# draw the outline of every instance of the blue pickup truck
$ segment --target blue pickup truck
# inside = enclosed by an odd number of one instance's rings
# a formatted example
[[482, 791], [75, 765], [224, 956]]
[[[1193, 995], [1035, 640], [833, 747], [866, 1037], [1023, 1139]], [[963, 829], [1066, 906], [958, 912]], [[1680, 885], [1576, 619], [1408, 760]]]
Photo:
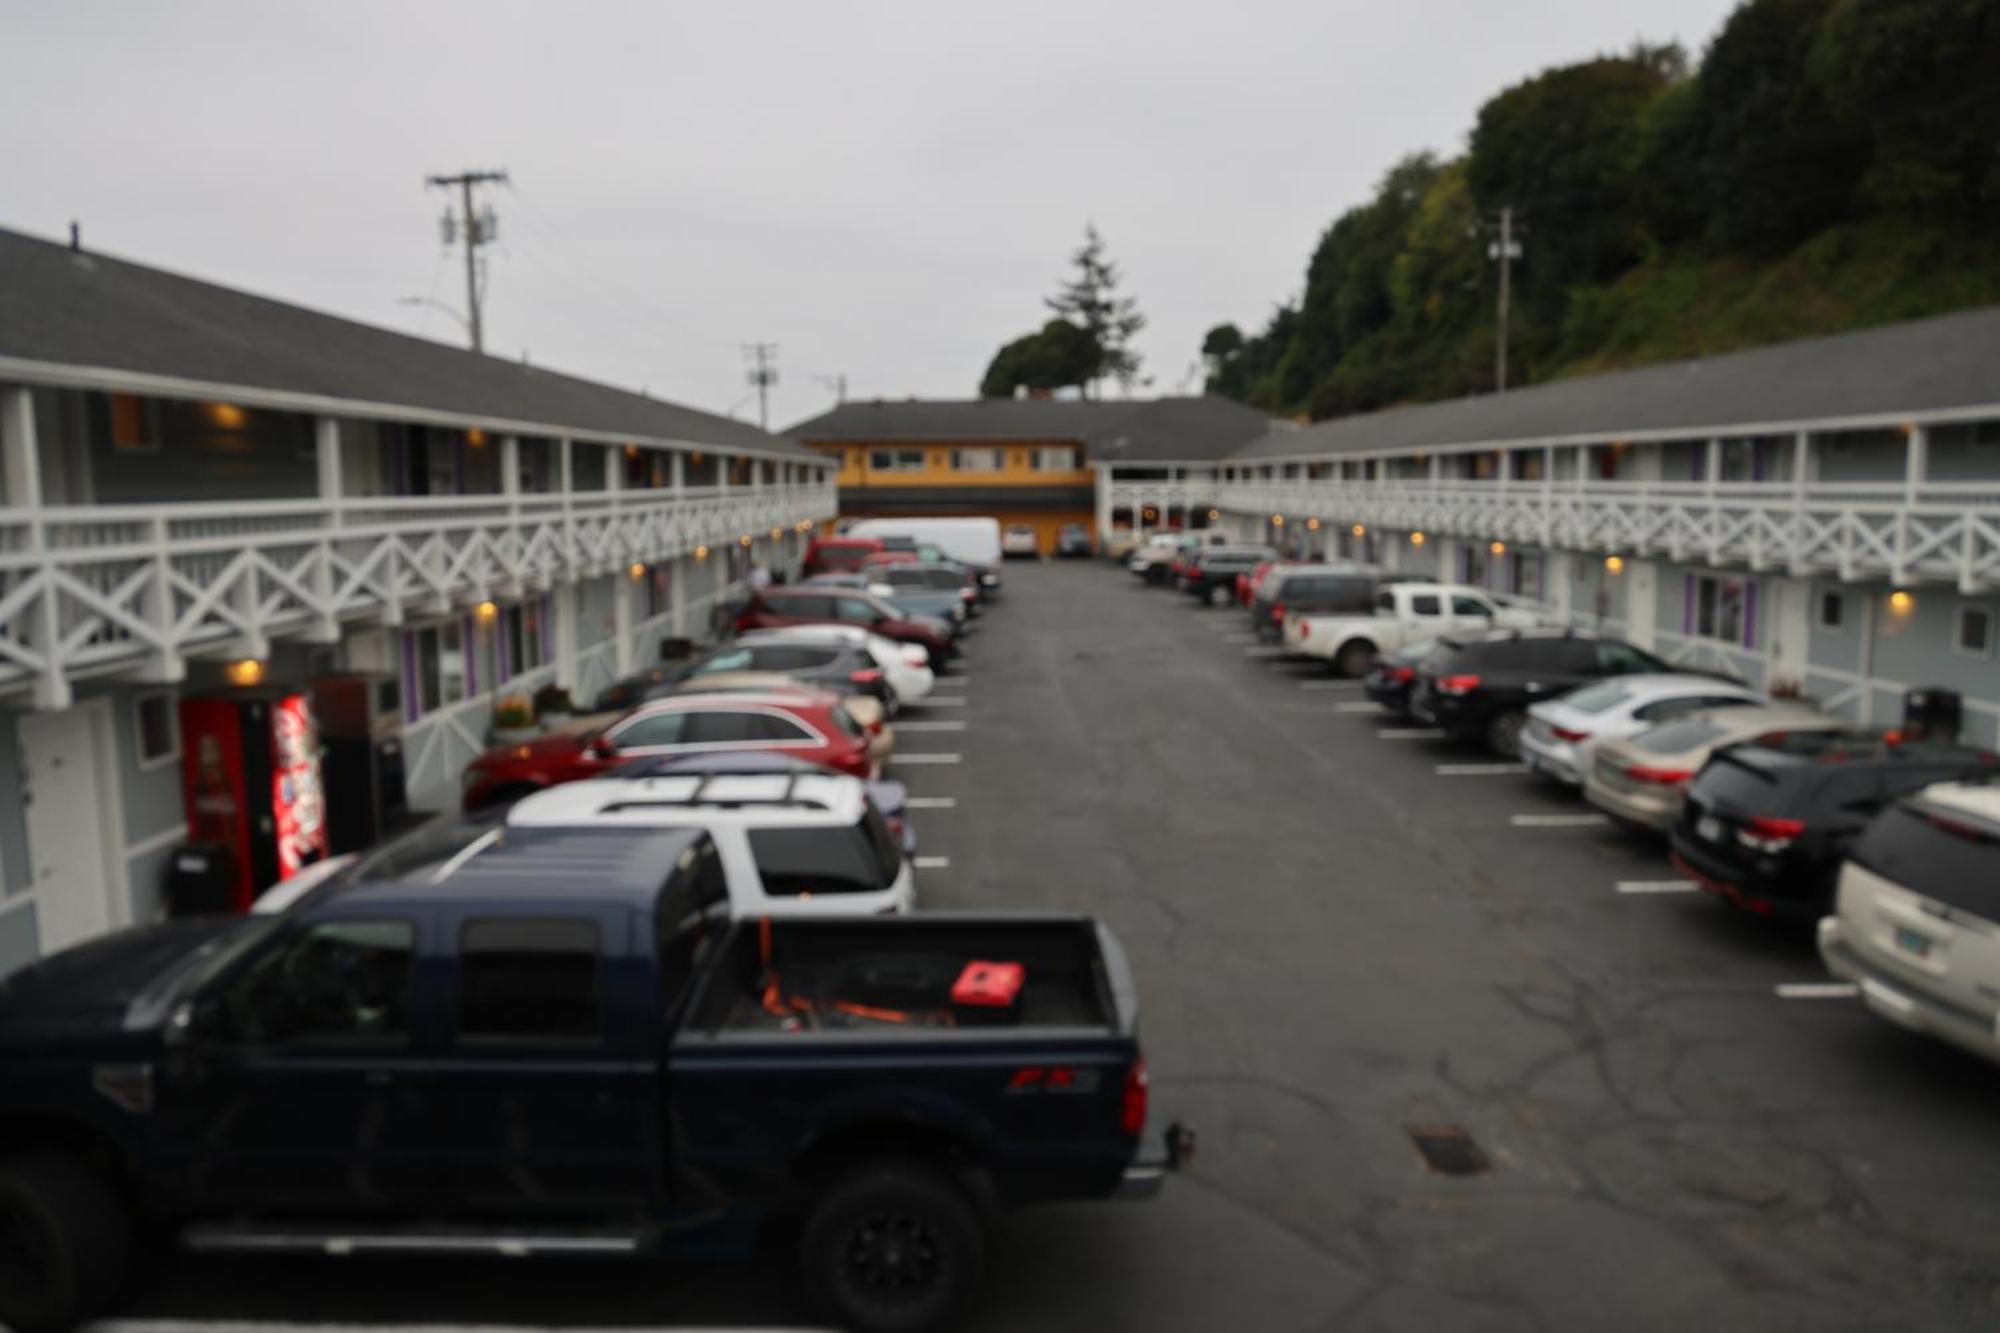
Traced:
[[20, 1333], [57, 1333], [116, 1302], [139, 1227], [171, 1226], [189, 1248], [247, 1251], [638, 1255], [702, 1219], [751, 1211], [795, 1218], [805, 1287], [827, 1317], [858, 1330], [946, 1327], [973, 1296], [991, 1218], [1012, 1204], [1151, 1195], [1191, 1144], [1177, 1125], [1143, 1155], [1148, 1095], [1131, 978], [1115, 940], [1090, 918], [1038, 914], [732, 922], [715, 847], [702, 830], [495, 830], [442, 859], [389, 858], [270, 917], [183, 920], [119, 933], [56, 955], [0, 982], [0, 1321]]

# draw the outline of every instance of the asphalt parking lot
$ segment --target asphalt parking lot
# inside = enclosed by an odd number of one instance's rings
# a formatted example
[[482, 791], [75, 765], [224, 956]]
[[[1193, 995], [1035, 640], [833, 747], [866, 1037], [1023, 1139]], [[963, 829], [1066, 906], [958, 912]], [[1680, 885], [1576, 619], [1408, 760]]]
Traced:
[[[1200, 1157], [1153, 1203], [1064, 1207], [1015, 1214], [998, 1237], [973, 1329], [1989, 1329], [2000, 1325], [2000, 1136], [1991, 1132], [2000, 1072], [1884, 1026], [1828, 982], [1807, 939], [1683, 890], [1658, 847], [1606, 826], [1573, 797], [1373, 714], [1355, 687], [1246, 643], [1241, 610], [1212, 611], [1098, 562], [1016, 566], [956, 677], [901, 721], [896, 772], [915, 795], [926, 906], [1072, 908], [1106, 916], [1129, 950], [1140, 984], [1155, 1111], [1200, 1125]], [[585, 1325], [807, 1326], [783, 1259], [754, 1253], [720, 1262], [632, 1265], [200, 1260], [163, 1265], [132, 1303], [133, 1319]], [[1414, 1127], [1462, 1128], [1491, 1165], [1468, 1177], [1428, 1169], [1409, 1137]]]

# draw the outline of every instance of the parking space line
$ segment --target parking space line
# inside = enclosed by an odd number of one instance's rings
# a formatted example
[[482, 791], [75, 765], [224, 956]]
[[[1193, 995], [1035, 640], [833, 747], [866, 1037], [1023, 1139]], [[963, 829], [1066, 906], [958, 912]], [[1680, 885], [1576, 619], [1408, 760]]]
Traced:
[[954, 809], [957, 805], [956, 797], [914, 797], [908, 797], [905, 803], [908, 809]]
[[1299, 682], [1298, 688], [1307, 691], [1338, 691], [1362, 689], [1362, 682], [1355, 680], [1317, 680], [1309, 679]]
[[1671, 880], [1645, 881], [1618, 881], [1615, 887], [1619, 894], [1657, 894], [1695, 892], [1699, 888], [1692, 880]]
[[1442, 739], [1446, 734], [1442, 729], [1430, 728], [1391, 728], [1380, 730], [1376, 733], [1377, 739], [1390, 740], [1417, 740]]
[[1497, 763], [1484, 763], [1439, 764], [1434, 771], [1440, 776], [1480, 776], [1524, 773], [1528, 771], [1526, 763], [1495, 762]]
[[1338, 713], [1371, 713], [1379, 715], [1382, 711], [1380, 705], [1372, 701], [1343, 701], [1333, 704], [1333, 710]]
[[941, 856], [918, 856], [913, 858], [914, 866], [919, 869], [940, 869], [949, 868], [951, 862], [949, 857]]
[[911, 732], [960, 732], [966, 730], [969, 724], [961, 720], [907, 720], [892, 724], [896, 730]]
[[949, 707], [961, 707], [966, 706], [966, 699], [962, 697], [941, 698], [937, 697], [928, 697], [909, 702], [906, 706], [912, 708]]
[[1856, 997], [1860, 990], [1854, 983], [1830, 982], [1826, 983], [1796, 983], [1780, 984], [1775, 987], [1775, 992], [1780, 999], [1846, 999]]
[[895, 753], [891, 759], [891, 765], [916, 764], [956, 764], [962, 762], [962, 755], [955, 753]]
[[1517, 827], [1540, 827], [1549, 828], [1602, 826], [1608, 823], [1607, 815], [1598, 814], [1517, 814], [1510, 816], [1510, 825]]
[[954, 676], [939, 675], [934, 677], [934, 685], [964, 686], [970, 684], [970, 678], [962, 675]]

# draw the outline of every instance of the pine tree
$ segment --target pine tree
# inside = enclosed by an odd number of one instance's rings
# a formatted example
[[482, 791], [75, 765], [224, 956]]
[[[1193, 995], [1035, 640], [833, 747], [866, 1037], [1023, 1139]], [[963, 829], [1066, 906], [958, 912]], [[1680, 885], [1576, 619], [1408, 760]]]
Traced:
[[1106, 378], [1116, 379], [1127, 390], [1136, 379], [1141, 359], [1130, 347], [1131, 338], [1144, 328], [1147, 320], [1137, 311], [1135, 299], [1118, 294], [1119, 271], [1105, 256], [1104, 242], [1092, 223], [1086, 226], [1086, 241], [1072, 256], [1077, 274], [1063, 285], [1057, 295], [1046, 299], [1051, 311], [1077, 324], [1088, 334], [1097, 353], [1095, 368], [1084, 387], [1087, 396], [1093, 383]]

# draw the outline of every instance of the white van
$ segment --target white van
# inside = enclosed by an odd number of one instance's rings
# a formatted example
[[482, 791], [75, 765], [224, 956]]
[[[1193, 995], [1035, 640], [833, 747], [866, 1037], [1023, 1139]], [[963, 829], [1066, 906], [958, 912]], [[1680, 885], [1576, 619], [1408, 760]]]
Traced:
[[926, 517], [922, 518], [866, 519], [853, 523], [843, 535], [877, 537], [905, 537], [935, 545], [953, 560], [985, 570], [998, 568], [1002, 557], [1000, 524], [991, 517]]

